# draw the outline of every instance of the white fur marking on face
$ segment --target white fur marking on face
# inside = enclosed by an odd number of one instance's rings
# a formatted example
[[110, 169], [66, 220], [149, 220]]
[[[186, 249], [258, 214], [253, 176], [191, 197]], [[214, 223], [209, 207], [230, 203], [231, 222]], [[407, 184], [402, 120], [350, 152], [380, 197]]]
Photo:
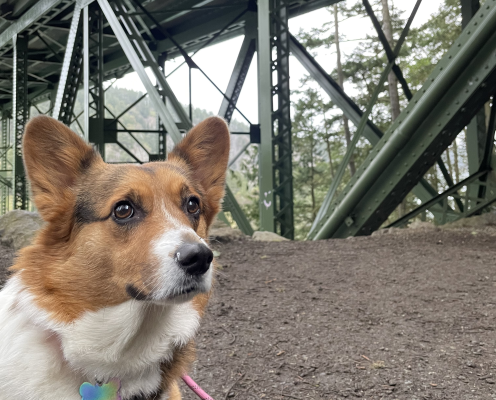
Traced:
[[[152, 283], [153, 288], [150, 296], [155, 300], [161, 302], [170, 300], [174, 303], [190, 300], [194, 295], [200, 292], [209, 292], [212, 282], [212, 267], [204, 275], [195, 277], [185, 273], [177, 263], [181, 256], [180, 252], [177, 251], [181, 245], [189, 241], [193, 238], [209, 247], [207, 243], [190, 227], [181, 223], [170, 214], [163, 202], [162, 205], [162, 212], [166, 220], [173, 225], [174, 229], [166, 228], [164, 233], [156, 239], [152, 245], [152, 253], [159, 261], [159, 267], [157, 275]], [[197, 289], [189, 295], [181, 295], [182, 290], [194, 287]]]
[[[188, 274], [178, 265], [177, 261], [180, 260], [181, 254], [177, 250], [180, 246], [186, 242], [185, 237], [190, 238], [192, 232], [200, 243], [201, 239], [191, 228], [183, 226], [182, 229], [169, 230], [164, 233], [153, 243], [152, 248], [153, 255], [159, 260], [159, 268], [153, 283], [153, 289], [150, 295], [154, 300], [161, 301], [171, 300], [174, 302], [180, 302], [189, 300], [196, 294], [200, 292], [209, 292], [212, 282], [212, 267], [202, 276], [193, 276]], [[181, 295], [181, 291], [194, 287], [197, 289], [189, 295]]]
[[162, 203], [162, 213], [165, 219], [169, 222], [177, 229], [182, 229], [186, 227], [182, 224], [175, 218], [170, 213], [167, 209], [165, 203]]

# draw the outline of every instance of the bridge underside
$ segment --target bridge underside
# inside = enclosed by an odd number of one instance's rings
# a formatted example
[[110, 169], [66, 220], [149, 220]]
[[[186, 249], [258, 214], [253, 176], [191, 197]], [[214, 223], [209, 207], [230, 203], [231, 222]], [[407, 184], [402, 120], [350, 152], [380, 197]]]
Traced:
[[[496, 192], [491, 171], [495, 118], [495, 107], [486, 115], [483, 108], [496, 94], [496, 35], [491, 27], [496, 26], [496, 3], [492, 0], [480, 5], [474, 0], [461, 0], [465, 29], [421, 89], [413, 97], [395, 59], [421, 0], [417, 4], [396, 48], [391, 49], [367, 0], [362, 0], [384, 46], [389, 63], [381, 78], [383, 84], [389, 70], [396, 74], [409, 103], [400, 116], [384, 134], [369, 118], [373, 102], [365, 110], [361, 110], [288, 30], [288, 19], [336, 3], [341, 0], [149, 0], [0, 0], [0, 105], [2, 109], [2, 130], [0, 156], [1, 214], [12, 208], [27, 209], [30, 205], [21, 152], [22, 135], [32, 107], [49, 102], [47, 113], [78, 129], [105, 156], [106, 144], [116, 145], [137, 164], [166, 158], [166, 136], [177, 142], [192, 125], [191, 116], [178, 101], [165, 76], [164, 62], [180, 57], [188, 68], [200, 71], [223, 97], [218, 113], [229, 122], [237, 109], [237, 102], [250, 66], [256, 64], [259, 80], [259, 121], [255, 123], [244, 117], [250, 128], [250, 143], [259, 145], [260, 228], [294, 238], [289, 68], [291, 52], [358, 130], [308, 236], [313, 239], [369, 234], [380, 227], [411, 190], [420, 201], [422, 206], [392, 224], [399, 227], [429, 209], [439, 224], [481, 212], [496, 200]], [[110, 83], [132, 71], [137, 72], [147, 92], [126, 108], [126, 112], [147, 96], [158, 113], [157, 129], [146, 131], [156, 135], [159, 146], [151, 152], [122, 121], [123, 114], [113, 115], [105, 103], [105, 91]], [[204, 48], [237, 36], [244, 38], [227, 88], [219, 88], [194, 60], [194, 54]], [[465, 126], [470, 177], [455, 185], [441, 159], [441, 155]], [[374, 148], [343, 191], [336, 192], [349, 158], [362, 134]], [[224, 208], [247, 235], [254, 230], [231, 190], [227, 188]], [[422, 176], [437, 162], [450, 189], [439, 194]], [[75, 116], [74, 108], [78, 92], [84, 94], [84, 111]], [[125, 133], [141, 148], [138, 152], [120, 139], [120, 133]], [[145, 68], [152, 70], [156, 83], [148, 78]]]

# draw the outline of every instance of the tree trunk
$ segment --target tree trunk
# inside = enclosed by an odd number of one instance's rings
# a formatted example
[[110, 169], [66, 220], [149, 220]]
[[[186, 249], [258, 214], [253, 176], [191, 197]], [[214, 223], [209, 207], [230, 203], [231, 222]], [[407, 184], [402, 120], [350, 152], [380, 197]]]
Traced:
[[453, 166], [452, 166], [450, 154], [450, 148], [449, 146], [446, 150], [446, 161], [448, 168], [449, 175], [452, 177], [454, 176]]
[[[391, 109], [391, 114], [393, 123], [400, 114], [400, 108], [398, 88], [398, 82], [396, 77], [393, 71], [391, 71], [388, 76], [388, 86], [390, 99]], [[383, 28], [385, 36], [388, 41], [391, 48], [394, 48], [394, 43], [391, 20], [389, 12], [388, 0], [382, 0]]]
[[324, 123], [325, 135], [327, 151], [329, 160], [329, 164], [331, 176], [331, 183], [334, 178], [334, 169], [332, 161], [332, 157], [330, 140], [330, 136], [328, 132], [326, 114], [324, 110]]
[[332, 157], [331, 148], [330, 139], [327, 135], [326, 141], [327, 151], [329, 160], [330, 168], [331, 178], [334, 179], [334, 169], [332, 161]]
[[459, 165], [458, 158], [458, 152], [456, 138], [455, 139], [453, 143], [454, 162], [455, 180], [456, 178], [455, 184], [459, 183], [460, 181]]
[[311, 148], [311, 204], [312, 202], [311, 208], [312, 220], [313, 222], [316, 218], [316, 205], [315, 192], [314, 171], [314, 142], [312, 137], [310, 138]]
[[[400, 108], [398, 88], [398, 82], [396, 77], [393, 71], [391, 71], [388, 76], [388, 85], [391, 109], [391, 117], [393, 123], [400, 114]], [[383, 28], [385, 36], [391, 48], [394, 48], [394, 43], [392, 27], [390, 15], [389, 11], [388, 0], [382, 0]], [[405, 197], [398, 207], [398, 212], [400, 218], [406, 214], [407, 202]]]
[[[344, 75], [342, 69], [340, 48], [339, 35], [339, 30], [338, 11], [337, 4], [335, 4], [334, 7], [335, 36], [336, 49], [337, 57], [337, 68], [339, 84], [343, 90], [344, 88]], [[349, 122], [346, 116], [343, 114], [343, 122], [347, 148], [349, 148], [351, 141], [351, 136], [349, 126]], [[351, 177], [355, 174], [356, 170], [354, 158], [352, 155], [349, 162], [349, 166]]]

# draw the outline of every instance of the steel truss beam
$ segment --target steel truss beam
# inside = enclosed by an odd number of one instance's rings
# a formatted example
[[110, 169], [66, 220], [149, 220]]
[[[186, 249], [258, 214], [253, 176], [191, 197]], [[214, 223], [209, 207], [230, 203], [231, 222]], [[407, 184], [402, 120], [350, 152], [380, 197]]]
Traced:
[[1, 173], [2, 177], [5, 182], [1, 187], [0, 211], [3, 216], [9, 208], [10, 189], [12, 185], [11, 181], [8, 181], [12, 177], [7, 175], [8, 165], [8, 152], [10, 148], [10, 122], [9, 115], [6, 111], [2, 113], [1, 128], [1, 148], [0, 163]]
[[[358, 126], [362, 117], [363, 113], [359, 107], [344, 91], [339, 85], [311, 55], [299, 41], [292, 35], [290, 35], [290, 49], [292, 53], [312, 77], [329, 96], [333, 102], [342, 110], [345, 116], [357, 126]], [[364, 132], [364, 137], [374, 146], [384, 134], [380, 130], [372, 121], [368, 120]]]
[[[486, 144], [486, 131], [485, 110], [481, 109], [467, 125], [466, 132], [466, 147], [468, 163], [469, 174], [475, 174], [480, 168]], [[462, 27], [465, 28], [469, 23], [473, 16], [476, 14], [480, 7], [479, 0], [461, 0], [462, 22]], [[468, 189], [471, 196], [475, 196], [480, 190], [484, 190], [485, 186], [478, 186], [476, 181]]]
[[330, 210], [317, 233], [315, 239], [369, 234], [380, 226], [453, 140], [459, 132], [496, 90], [496, 33], [494, 29], [496, 22], [496, 3], [489, 0], [468, 25], [445, 56], [438, 64], [426, 83], [416, 94], [361, 166], [354, 177], [350, 181]]
[[[401, 227], [406, 225], [414, 218], [426, 210], [431, 206], [440, 202], [444, 203], [443, 204], [444, 213], [440, 223], [452, 222], [462, 218], [470, 217], [496, 201], [496, 187], [486, 183], [482, 178], [487, 177], [488, 171], [480, 171], [475, 174], [470, 176], [437, 196], [386, 227], [386, 228], [395, 227]], [[470, 197], [470, 185], [479, 180], [483, 181], [482, 185], [486, 190], [484, 191], [490, 195], [487, 198], [478, 196]], [[451, 197], [455, 202], [457, 198], [464, 203], [463, 212], [459, 213], [450, 213], [448, 203]], [[465, 187], [464, 195], [460, 195], [459, 191]]]
[[[130, 63], [145, 87], [150, 98], [156, 109], [162, 123], [174, 142], [177, 143], [183, 138], [171, 113], [161, 97], [165, 97], [173, 108], [181, 123], [185, 124], [189, 129], [192, 125], [186, 113], [170, 88], [154, 57], [139, 31], [134, 20], [128, 13], [136, 11], [127, 0], [115, 0], [113, 9], [107, 0], [97, 0]], [[237, 210], [235, 206], [229, 210], [240, 228], [247, 226], [251, 227], [248, 221], [238, 205]], [[159, 89], [153, 85], [145, 71], [145, 65], [151, 68], [157, 80]], [[226, 203], [237, 205], [237, 201], [227, 187], [226, 192], [227, 199]], [[117, 15], [124, 22], [127, 32], [126, 33], [118, 20]], [[251, 231], [245, 231], [247, 235]]]
[[63, 64], [60, 76], [54, 108], [52, 113], [53, 117], [58, 119], [69, 126], [72, 119], [77, 93], [80, 86], [83, 70], [83, 20], [80, 18], [82, 9], [81, 0], [77, 0], [75, 5], [66, 47]]
[[219, 111], [218, 115], [223, 116], [226, 121], [230, 123], [236, 105], [253, 58], [256, 50], [256, 39], [247, 33], [245, 36], [229, 82]]
[[47, 13], [63, 1], [61, 0], [40, 0], [32, 7], [27, 11], [14, 23], [1, 34], [0, 35], [0, 48], [4, 47], [8, 43], [10, 42], [15, 35], [19, 34], [34, 23], [39, 20], [39, 18]]
[[[404, 94], [409, 102], [413, 96], [400, 68], [395, 61], [396, 57], [393, 50], [390, 45], [374, 12], [368, 0], [362, 0], [362, 1], [367, 13], [371, 19], [380, 41], [385, 51], [389, 63], [393, 63], [392, 70], [402, 87]], [[441, 157], [437, 161], [444, 178], [450, 188], [454, 183]], [[422, 0], [418, 0], [415, 6], [414, 14], [417, 12]], [[462, 209], [462, 204], [457, 198], [456, 201], [457, 205]], [[428, 184], [425, 180], [421, 180], [422, 185]], [[423, 196], [419, 196], [420, 199], [425, 202], [426, 200]], [[413, 192], [419, 191], [417, 187], [416, 187]], [[438, 207], [435, 203], [434, 206]]]
[[24, 132], [25, 126], [29, 118], [28, 85], [28, 35], [21, 35], [14, 39], [14, 78], [13, 82], [14, 102], [14, 110], [13, 114], [14, 120], [15, 137], [14, 152], [14, 208], [23, 210], [27, 209], [28, 203], [28, 196], [27, 183], [22, 156], [22, 139]]
[[[344, 115], [358, 127], [362, 118], [363, 113], [359, 106], [348, 96], [340, 86], [324, 69], [311, 55], [297, 39], [291, 35], [290, 38], [290, 48], [292, 53], [295, 57], [305, 68], [310, 75], [330, 97], [333, 102], [341, 109]], [[437, 191], [422, 177], [419, 184], [414, 187], [413, 192], [422, 202], [429, 201], [432, 197], [437, 195]], [[363, 132], [363, 136], [374, 146], [378, 143], [383, 134], [379, 128], [371, 121], [367, 119]], [[320, 209], [314, 222], [311, 231], [313, 232], [319, 222], [328, 210], [327, 206]], [[436, 203], [431, 210], [436, 215], [443, 210]]]
[[88, 112], [89, 124], [87, 133], [89, 141], [95, 144], [103, 159], [105, 159], [105, 103], [104, 98], [105, 92], [103, 87], [104, 79], [104, 60], [103, 53], [104, 49], [103, 36], [103, 31], [105, 23], [104, 14], [96, 2], [88, 5], [88, 46], [89, 78], [88, 92], [89, 96]]

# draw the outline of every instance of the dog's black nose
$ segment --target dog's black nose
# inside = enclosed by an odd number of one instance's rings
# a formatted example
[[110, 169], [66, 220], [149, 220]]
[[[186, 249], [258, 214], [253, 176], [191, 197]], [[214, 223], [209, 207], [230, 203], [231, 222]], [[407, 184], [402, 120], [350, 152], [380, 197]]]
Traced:
[[213, 253], [206, 245], [199, 243], [188, 243], [180, 246], [176, 252], [176, 260], [180, 267], [187, 273], [191, 275], [201, 275], [207, 272], [213, 259]]

